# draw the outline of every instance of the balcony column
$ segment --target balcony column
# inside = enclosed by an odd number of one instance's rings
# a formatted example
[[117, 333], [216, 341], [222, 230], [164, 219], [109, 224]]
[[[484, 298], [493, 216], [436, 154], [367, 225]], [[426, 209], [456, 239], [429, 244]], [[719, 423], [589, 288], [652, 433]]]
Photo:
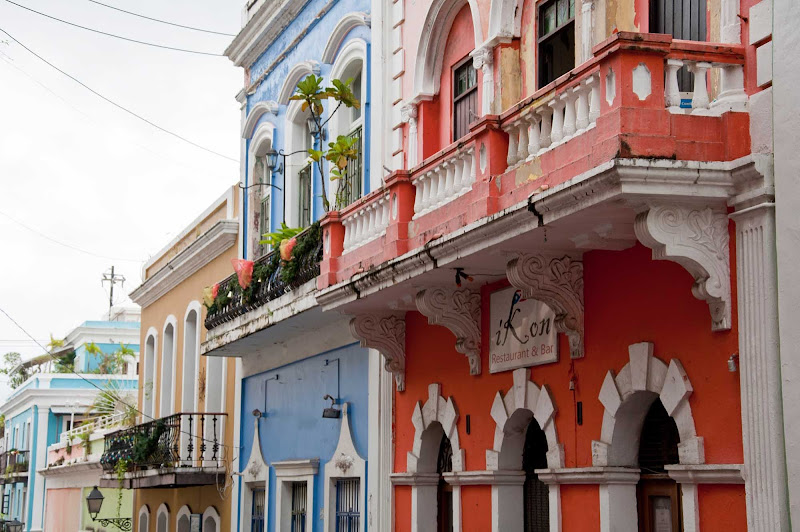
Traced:
[[709, 98], [707, 86], [707, 72], [712, 67], [711, 63], [705, 62], [697, 62], [690, 66], [690, 70], [693, 74], [694, 82], [694, 91], [692, 99], [692, 108], [707, 108], [709, 104]]
[[[38, 532], [43, 530], [43, 524], [45, 497], [45, 479], [37, 470], [47, 466], [47, 440], [49, 415], [50, 411], [48, 407], [38, 406], [36, 410], [36, 417], [32, 432], [36, 435], [36, 446], [30, 450], [29, 461], [29, 485], [27, 497], [32, 508], [32, 516], [29, 530]], [[27, 509], [23, 508], [23, 517], [20, 521], [26, 521]], [[30, 493], [30, 484], [33, 484], [33, 493]]]
[[482, 91], [482, 99], [481, 116], [493, 113], [494, 90], [493, 49], [491, 46], [484, 46], [474, 51], [470, 54], [473, 58], [473, 67], [477, 70], [481, 70], [483, 76]]
[[418, 111], [417, 104], [413, 103], [402, 105], [401, 112], [401, 120], [409, 125], [408, 132], [407, 161], [407, 167], [412, 168], [417, 165], [418, 161], [417, 155], [418, 143], [418, 134], [417, 123]]
[[[320, 264], [320, 274], [317, 279], [317, 287], [321, 290], [336, 283], [336, 272], [338, 268], [338, 259], [342, 255], [345, 245], [345, 237], [346, 231], [341, 219], [341, 214], [337, 211], [330, 211], [326, 215], [320, 222], [323, 242], [323, 258]], [[349, 226], [354, 229], [354, 226]]]
[[550, 137], [552, 145], [556, 145], [560, 143], [564, 135], [563, 129], [564, 119], [564, 109], [565, 105], [561, 98], [556, 97], [547, 104], [553, 109], [552, 117], [552, 121], [550, 133]]
[[529, 158], [533, 158], [539, 151], [541, 147], [540, 144], [540, 140], [539, 119], [535, 113], [532, 113], [524, 119], [528, 120], [529, 128], [529, 133], [528, 137], [529, 139], [528, 148]]
[[402, 255], [408, 251], [408, 226], [415, 213], [415, 199], [419, 192], [412, 183], [408, 172], [396, 171], [389, 175], [385, 180], [385, 185], [389, 190], [388, 198], [389, 204], [386, 210], [388, 214], [388, 222], [384, 244], [384, 249], [386, 260]]
[[540, 144], [540, 149], [544, 149], [550, 146], [551, 142], [551, 119], [552, 113], [545, 108], [541, 108], [537, 111], [540, 113], [540, 136], [539, 140]]
[[729, 216], [736, 222], [736, 241], [738, 316], [740, 336], [739, 359], [744, 457], [744, 477], [746, 481], [746, 490], [748, 530], [756, 532], [785, 532], [790, 530], [784, 438], [780, 347], [778, 325], [777, 257], [775, 241], [775, 205], [771, 197], [761, 203], [738, 210]]
[[517, 146], [517, 162], [523, 162], [528, 157], [528, 124], [526, 120], [522, 119], [515, 123], [515, 125], [519, 135]]

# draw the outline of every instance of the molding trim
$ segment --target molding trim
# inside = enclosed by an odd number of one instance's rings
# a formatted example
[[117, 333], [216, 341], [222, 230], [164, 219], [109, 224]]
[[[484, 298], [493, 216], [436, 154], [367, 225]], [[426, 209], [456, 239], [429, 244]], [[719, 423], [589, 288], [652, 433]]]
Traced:
[[[605, 409], [602, 423], [601, 440], [592, 442], [592, 461], [594, 466], [632, 466], [637, 463], [639, 440], [642, 425], [647, 410], [656, 398], [660, 399], [666, 411], [675, 421], [680, 437], [678, 447], [680, 464], [701, 464], [705, 462], [703, 438], [697, 436], [689, 399], [693, 391], [692, 385], [679, 360], [673, 359], [667, 364], [653, 356], [653, 344], [648, 342], [629, 345], [629, 361], [615, 378], [613, 371], [607, 372], [598, 397]], [[621, 410], [624, 403], [627, 408]]]
[[360, 26], [371, 27], [371, 19], [370, 15], [364, 12], [353, 12], [345, 15], [338, 21], [331, 34], [321, 57], [321, 63], [332, 64], [337, 53], [348, 34], [355, 28]]
[[435, 486], [439, 484], [440, 475], [436, 473], [392, 473], [390, 476], [391, 482], [393, 486]]
[[310, 74], [319, 75], [321, 71], [321, 66], [319, 62], [315, 60], [307, 60], [298, 63], [291, 67], [285, 78], [284, 83], [279, 93], [277, 101], [280, 104], [287, 105], [291, 102], [289, 99], [296, 90], [297, 83]]
[[447, 483], [454, 486], [470, 485], [515, 486], [520, 486], [524, 485], [526, 476], [524, 471], [506, 471], [500, 470], [488, 471], [467, 471], [448, 473], [444, 473], [442, 476]]
[[246, 24], [223, 53], [237, 66], [248, 68], [285, 29], [310, 0], [279, 0], [275, 2], [265, 2]]
[[702, 465], [667, 465], [665, 467], [670, 477], [679, 483], [684, 484], [744, 484], [743, 471], [744, 467], [742, 464], [706, 464]]
[[359, 340], [361, 346], [376, 349], [385, 357], [385, 369], [394, 375], [398, 391], [404, 391], [405, 387], [405, 321], [404, 316], [397, 314], [391, 314], [382, 316], [362, 315], [351, 318], [350, 327], [353, 336]]
[[682, 266], [696, 279], [691, 291], [696, 298], [707, 301], [712, 316], [712, 331], [730, 330], [731, 326], [731, 286], [730, 277], [728, 216], [724, 207], [717, 208], [677, 205], [676, 204], [651, 206], [648, 210], [637, 215], [634, 227], [637, 238], [646, 246], [652, 249], [653, 260], [670, 260]]
[[534, 470], [539, 479], [546, 484], [551, 485], [569, 484], [626, 485], [636, 484], [640, 479], [640, 468], [620, 467], [587, 467], [585, 468], [558, 468]]
[[430, 324], [444, 326], [456, 336], [456, 350], [468, 358], [471, 375], [479, 375], [481, 371], [481, 298], [480, 293], [466, 288], [459, 288], [452, 290], [439, 287], [420, 291], [416, 296], [416, 306], [421, 313], [428, 318]]
[[318, 457], [313, 459], [294, 460], [275, 462], [271, 464], [275, 472], [276, 477], [284, 477], [301, 476], [316, 475], [319, 467], [319, 461]]
[[[358, 452], [353, 441], [350, 421], [348, 412], [349, 406], [346, 401], [342, 405], [342, 413], [339, 438], [336, 448], [331, 458], [324, 466], [324, 525], [323, 530], [330, 531], [335, 529], [336, 517], [336, 482], [340, 479], [359, 479], [359, 500], [364, 501], [366, 496], [366, 461]], [[365, 530], [366, 514], [363, 503], [360, 507], [359, 531]]]
[[555, 312], [555, 327], [557, 331], [566, 334], [569, 340], [571, 358], [580, 358], [584, 357], [584, 332], [583, 263], [568, 256], [557, 258], [540, 255], [523, 255], [510, 261], [506, 269], [507, 276], [512, 285], [523, 291], [524, 297], [541, 300]]
[[[242, 131], [242, 138], [249, 139], [253, 137], [256, 125], [262, 116], [266, 114], [271, 114], [277, 116], [279, 108], [279, 103], [273, 100], [266, 101], [262, 101], [253, 106], [248, 115]], [[273, 123], [273, 128], [275, 127]]]
[[131, 299], [143, 308], [148, 306], [167, 293], [194, 273], [217, 257], [236, 243], [238, 234], [238, 220], [221, 220], [212, 227], [143, 283], [130, 294]]
[[[513, 443], [521, 443], [520, 450], [524, 444], [525, 434], [529, 421], [520, 426], [507, 426], [507, 423], [517, 411], [524, 410], [530, 413], [546, 436], [548, 446], [547, 461], [549, 468], [564, 468], [564, 445], [559, 443], [554, 420], [557, 409], [547, 386], [538, 387], [530, 378], [530, 368], [519, 368], [513, 371], [513, 385], [504, 396], [498, 391], [491, 407], [491, 415], [496, 424], [493, 449], [486, 451], [487, 470], [498, 471], [508, 471], [517, 464], [500, 463], [503, 458], [504, 444], [509, 436], [522, 437], [518, 442], [516, 437]], [[506, 449], [505, 452], [515, 454], [515, 459], [520, 459], [522, 454], [516, 453], [516, 445], [513, 450]], [[523, 464], [519, 463], [520, 472]]]
[[[407, 473], [435, 473], [436, 456], [432, 457], [433, 471], [419, 471], [421, 465], [423, 469], [430, 469], [429, 464], [431, 456], [423, 456], [423, 435], [433, 422], [438, 422], [441, 426], [445, 435], [450, 441], [452, 452], [452, 468], [454, 472], [464, 471], [465, 465], [464, 451], [460, 446], [457, 424], [459, 413], [452, 396], [446, 400], [441, 395], [441, 384], [433, 383], [428, 385], [428, 399], [424, 405], [419, 400], [415, 406], [412, 416], [412, 423], [415, 429], [412, 450], [407, 453]], [[438, 442], [436, 448], [434, 452], [438, 452]], [[421, 459], [425, 461], [424, 465], [420, 463]]]

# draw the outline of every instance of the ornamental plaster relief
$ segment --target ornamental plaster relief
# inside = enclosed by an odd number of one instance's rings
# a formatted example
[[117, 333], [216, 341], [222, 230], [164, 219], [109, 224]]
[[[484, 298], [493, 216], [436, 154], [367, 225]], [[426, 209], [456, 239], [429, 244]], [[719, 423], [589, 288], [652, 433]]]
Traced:
[[512, 285], [521, 290], [524, 297], [543, 301], [556, 313], [555, 326], [557, 331], [566, 334], [569, 340], [571, 358], [580, 358], [584, 356], [584, 341], [583, 263], [566, 256], [560, 258], [546, 257], [542, 255], [523, 255], [509, 262], [506, 269], [507, 276]]
[[467, 288], [461, 288], [452, 290], [439, 287], [420, 291], [416, 297], [416, 304], [419, 311], [428, 318], [429, 323], [435, 325], [441, 325], [449, 329], [456, 337], [456, 350], [467, 356], [471, 375], [479, 375], [481, 371], [481, 361], [480, 357], [481, 343], [481, 329], [480, 325], [481, 313], [481, 298], [479, 293]]
[[440, 423], [445, 435], [450, 441], [452, 450], [452, 472], [463, 472], [465, 467], [464, 451], [460, 446], [457, 424], [459, 413], [452, 397], [446, 399], [441, 396], [441, 384], [433, 383], [428, 386], [428, 399], [424, 405], [418, 400], [412, 415], [412, 423], [415, 429], [412, 450], [407, 455], [407, 473], [436, 473], [436, 463], [438, 455], [439, 441], [431, 442], [426, 440], [426, 430], [434, 423]]
[[376, 349], [386, 358], [385, 368], [394, 375], [398, 391], [404, 391], [405, 387], [405, 320], [403, 316], [398, 314], [390, 314], [381, 316], [371, 315], [362, 315], [354, 317], [350, 322], [350, 328], [354, 337], [360, 340], [361, 346]]
[[691, 290], [695, 297], [708, 303], [712, 319], [712, 331], [730, 330], [731, 326], [731, 301], [728, 218], [724, 208], [700, 208], [678, 205], [656, 205], [637, 215], [634, 227], [636, 235], [640, 242], [651, 249], [653, 260], [670, 260], [683, 266], [696, 280]]

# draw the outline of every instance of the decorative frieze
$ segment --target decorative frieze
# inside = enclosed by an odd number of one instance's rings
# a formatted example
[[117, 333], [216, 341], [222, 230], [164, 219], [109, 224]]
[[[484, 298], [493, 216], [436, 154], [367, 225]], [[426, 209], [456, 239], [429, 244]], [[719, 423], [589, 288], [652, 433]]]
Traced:
[[731, 329], [731, 301], [728, 218], [724, 208], [713, 209], [709, 207], [702, 208], [680, 205], [656, 205], [637, 215], [635, 222], [635, 233], [640, 242], [652, 250], [653, 259], [673, 261], [683, 266], [696, 279], [692, 291], [696, 297], [708, 303], [712, 319], [712, 330], [718, 331]]
[[584, 356], [584, 345], [583, 341], [584, 329], [583, 270], [583, 263], [568, 256], [556, 258], [539, 255], [523, 255], [509, 262], [506, 269], [507, 276], [512, 285], [521, 290], [524, 297], [536, 299], [545, 302], [556, 314], [555, 325], [557, 331], [566, 334], [569, 339], [571, 358], [580, 358]]
[[449, 329], [456, 337], [456, 350], [468, 358], [471, 375], [479, 375], [481, 371], [481, 361], [480, 357], [481, 343], [481, 328], [480, 324], [481, 308], [481, 298], [479, 293], [467, 288], [460, 288], [452, 290], [439, 287], [420, 291], [416, 297], [416, 305], [420, 312], [428, 318], [430, 324], [441, 325]]
[[354, 317], [350, 322], [351, 333], [360, 340], [361, 346], [376, 349], [386, 358], [385, 368], [394, 375], [398, 391], [404, 391], [405, 379], [405, 321], [403, 316], [398, 314], [391, 314], [387, 315], [362, 315]]

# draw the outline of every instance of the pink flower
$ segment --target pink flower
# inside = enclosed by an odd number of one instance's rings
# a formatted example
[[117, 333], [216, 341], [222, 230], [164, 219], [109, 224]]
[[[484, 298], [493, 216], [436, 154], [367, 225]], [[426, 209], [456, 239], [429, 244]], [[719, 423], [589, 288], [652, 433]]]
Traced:
[[280, 255], [282, 260], [287, 262], [292, 259], [292, 251], [297, 243], [295, 236], [290, 239], [285, 239], [281, 242], [280, 247]]
[[237, 275], [238, 281], [240, 286], [243, 290], [247, 288], [251, 282], [252, 278], [254, 263], [253, 261], [241, 259], [231, 259], [232, 265]]

